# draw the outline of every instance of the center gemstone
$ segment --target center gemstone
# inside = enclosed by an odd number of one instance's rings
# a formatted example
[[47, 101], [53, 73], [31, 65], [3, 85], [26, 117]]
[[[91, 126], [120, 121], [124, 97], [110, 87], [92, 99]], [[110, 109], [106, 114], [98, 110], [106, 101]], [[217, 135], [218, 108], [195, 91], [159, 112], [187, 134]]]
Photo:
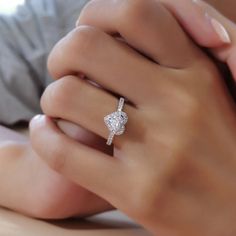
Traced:
[[128, 117], [126, 113], [121, 111], [117, 111], [113, 113], [108, 115], [104, 118], [104, 121], [110, 131], [115, 133], [116, 135], [120, 135], [124, 133], [125, 129], [125, 124], [127, 123], [128, 119]]

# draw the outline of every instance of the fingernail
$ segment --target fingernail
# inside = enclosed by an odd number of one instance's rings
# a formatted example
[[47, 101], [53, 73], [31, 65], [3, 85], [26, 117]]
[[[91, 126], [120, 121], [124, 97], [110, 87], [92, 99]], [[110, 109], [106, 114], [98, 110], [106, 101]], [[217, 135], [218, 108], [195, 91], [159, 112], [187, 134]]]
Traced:
[[225, 27], [215, 18], [210, 14], [208, 9], [207, 8], [208, 5], [203, 1], [201, 0], [192, 0], [192, 2], [198, 5], [201, 9], [205, 15], [206, 18], [213, 28], [213, 29], [216, 33], [221, 41], [226, 44], [231, 43], [231, 39], [229, 34]]
[[31, 120], [29, 124], [29, 127], [31, 127], [41, 121], [44, 117], [45, 116], [40, 114], [35, 116], [31, 119]]
[[211, 18], [211, 23], [215, 31], [223, 42], [226, 43], [231, 43], [230, 35], [229, 34], [225, 27], [217, 20], [215, 18]]
[[34, 116], [31, 121], [40, 121], [44, 116], [40, 114], [39, 114], [35, 116]]

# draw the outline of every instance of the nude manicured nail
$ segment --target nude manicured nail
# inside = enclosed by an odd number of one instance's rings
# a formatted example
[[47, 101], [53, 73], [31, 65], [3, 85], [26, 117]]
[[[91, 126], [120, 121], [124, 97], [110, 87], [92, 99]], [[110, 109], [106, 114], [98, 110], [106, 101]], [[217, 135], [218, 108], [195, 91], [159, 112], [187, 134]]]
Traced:
[[224, 43], [231, 43], [230, 35], [229, 34], [225, 27], [224, 27], [222, 23], [221, 23], [215, 18], [210, 13], [206, 3], [204, 1], [200, 0], [192, 0], [192, 2], [200, 7], [200, 8], [205, 15], [205, 16], [210, 24], [213, 28], [213, 29], [216, 33], [221, 41]]
[[231, 43], [231, 40], [229, 34], [226, 29], [219, 21], [214, 18], [211, 18], [211, 23], [215, 31], [223, 42], [226, 43]]
[[32, 121], [39, 121], [44, 118], [44, 116], [40, 114], [37, 115], [32, 118]]
[[34, 125], [37, 125], [41, 123], [41, 122], [44, 118], [44, 116], [39, 114], [39, 115], [34, 116], [31, 120], [29, 124], [30, 129], [31, 128], [36, 126]]

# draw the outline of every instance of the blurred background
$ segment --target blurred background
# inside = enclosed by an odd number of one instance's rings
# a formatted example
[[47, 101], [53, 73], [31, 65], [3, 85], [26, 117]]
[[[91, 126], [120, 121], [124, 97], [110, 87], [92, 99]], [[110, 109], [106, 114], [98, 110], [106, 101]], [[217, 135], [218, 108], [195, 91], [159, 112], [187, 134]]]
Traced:
[[0, 13], [3, 14], [9, 14], [15, 11], [17, 6], [17, 5], [25, 3], [24, 2], [24, 0], [0, 0]]
[[36, 114], [41, 113], [40, 104], [40, 98], [44, 90], [53, 80], [48, 73], [46, 64], [48, 55], [56, 43], [75, 27], [75, 23], [83, 6], [90, 0], [0, 0], [0, 125], [11, 126], [18, 123], [27, 122]]

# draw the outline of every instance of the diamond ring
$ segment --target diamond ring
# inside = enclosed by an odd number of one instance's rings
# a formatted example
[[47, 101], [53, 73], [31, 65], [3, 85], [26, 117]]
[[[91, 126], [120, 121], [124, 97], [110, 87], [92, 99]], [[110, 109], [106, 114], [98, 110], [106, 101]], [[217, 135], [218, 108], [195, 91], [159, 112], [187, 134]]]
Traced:
[[111, 145], [116, 134], [117, 135], [122, 135], [125, 131], [125, 126], [128, 121], [128, 115], [124, 112], [122, 111], [124, 106], [125, 100], [124, 98], [120, 98], [117, 111], [114, 112], [104, 117], [104, 121], [110, 132], [110, 134], [107, 141], [107, 145]]

